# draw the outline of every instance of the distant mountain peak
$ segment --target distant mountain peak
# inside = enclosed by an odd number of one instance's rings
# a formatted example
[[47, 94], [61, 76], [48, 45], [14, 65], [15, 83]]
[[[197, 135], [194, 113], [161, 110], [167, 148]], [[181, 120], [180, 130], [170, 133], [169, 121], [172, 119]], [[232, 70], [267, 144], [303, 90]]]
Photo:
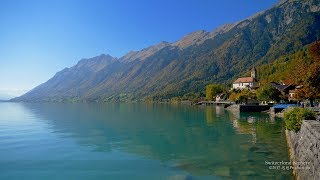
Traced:
[[156, 44], [156, 46], [159, 45], [166, 45], [171, 44], [169, 42], [165, 41], [161, 41], [160, 43]]
[[108, 54], [105, 54], [103, 53], [98, 56], [95, 57], [99, 58], [114, 58], [114, 57]]
[[79, 69], [86, 68], [94, 71], [97, 72], [99, 71], [109, 64], [115, 62], [113, 61], [117, 61], [118, 59], [108, 54], [101, 54], [101, 55], [93, 57], [94, 58], [85, 58], [80, 60], [74, 67], [75, 68]]

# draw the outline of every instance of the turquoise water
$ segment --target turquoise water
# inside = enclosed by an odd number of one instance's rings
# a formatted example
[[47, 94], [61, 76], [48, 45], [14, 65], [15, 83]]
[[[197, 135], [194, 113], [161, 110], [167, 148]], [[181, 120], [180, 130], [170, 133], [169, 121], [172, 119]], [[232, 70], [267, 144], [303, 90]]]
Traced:
[[265, 165], [265, 161], [288, 161], [288, 156], [282, 119], [272, 118], [265, 114], [235, 114], [218, 107], [206, 107], [184, 106], [156, 104], [67, 104], [0, 103], [0, 179], [233, 179], [237, 178], [250, 179], [292, 179], [291, 171], [281, 170], [271, 170]]

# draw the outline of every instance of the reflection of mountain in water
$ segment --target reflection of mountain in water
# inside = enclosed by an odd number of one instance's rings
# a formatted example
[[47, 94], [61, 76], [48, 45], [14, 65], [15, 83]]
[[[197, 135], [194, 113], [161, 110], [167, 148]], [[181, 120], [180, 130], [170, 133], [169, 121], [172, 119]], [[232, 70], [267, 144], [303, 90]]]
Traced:
[[[259, 176], [273, 173], [264, 166], [264, 160], [283, 160], [287, 159], [286, 147], [283, 135], [282, 120], [275, 120], [273, 124], [268, 122], [268, 117], [258, 115], [254, 117], [243, 115], [238, 119], [234, 119], [233, 115], [226, 111], [209, 107], [200, 107], [178, 106], [147, 104], [24, 104], [28, 109], [32, 110], [34, 114], [48, 121], [55, 133], [59, 133], [73, 138], [81, 145], [94, 147], [96, 151], [107, 152], [114, 149], [136, 154], [144, 157], [159, 160], [175, 168], [180, 168], [199, 175], [212, 175], [233, 177], [242, 176]], [[256, 141], [252, 142], [252, 133], [256, 133]], [[235, 129], [233, 125], [235, 120], [238, 124]], [[247, 120], [255, 117], [254, 121]]]

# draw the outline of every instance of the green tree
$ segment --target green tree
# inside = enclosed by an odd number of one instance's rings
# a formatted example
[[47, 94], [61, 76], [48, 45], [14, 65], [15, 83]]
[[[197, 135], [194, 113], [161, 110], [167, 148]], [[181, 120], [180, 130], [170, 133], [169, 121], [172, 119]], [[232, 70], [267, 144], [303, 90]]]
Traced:
[[248, 103], [248, 100], [252, 99], [256, 99], [256, 94], [253, 92], [249, 90], [245, 89], [241, 91], [238, 98], [238, 101]]
[[222, 85], [218, 84], [210, 84], [206, 86], [206, 99], [209, 100], [214, 100], [217, 95], [223, 93], [224, 91], [224, 87]]
[[277, 102], [281, 100], [281, 92], [272, 86], [271, 85], [268, 85], [261, 87], [257, 90], [256, 95], [258, 100], [261, 101], [275, 101]]
[[183, 100], [189, 100], [193, 102], [197, 102], [200, 98], [200, 93], [190, 92], [191, 93], [187, 93], [182, 96], [181, 99], [181, 100], [185, 101]]

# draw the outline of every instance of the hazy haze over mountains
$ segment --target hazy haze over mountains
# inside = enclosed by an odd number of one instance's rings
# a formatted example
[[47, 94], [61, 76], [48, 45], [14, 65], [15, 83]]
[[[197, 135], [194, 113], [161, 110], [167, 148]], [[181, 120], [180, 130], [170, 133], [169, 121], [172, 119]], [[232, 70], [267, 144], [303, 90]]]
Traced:
[[49, 80], [22, 96], [13, 100], [20, 101], [106, 101], [139, 100], [145, 98], [151, 98], [156, 100], [181, 95], [188, 92], [201, 92], [207, 83], [229, 83], [235, 78], [253, 66], [270, 62], [282, 55], [296, 51], [305, 45], [315, 41], [320, 34], [320, 6], [318, 0], [299, 1], [289, 0], [280, 2], [271, 8], [239, 22], [222, 26], [211, 32], [201, 31], [192, 32], [178, 41], [173, 43], [163, 42], [138, 51], [132, 51], [120, 58], [115, 58], [109, 55], [102, 55], [88, 59], [82, 59], [75, 66], [62, 70]]

